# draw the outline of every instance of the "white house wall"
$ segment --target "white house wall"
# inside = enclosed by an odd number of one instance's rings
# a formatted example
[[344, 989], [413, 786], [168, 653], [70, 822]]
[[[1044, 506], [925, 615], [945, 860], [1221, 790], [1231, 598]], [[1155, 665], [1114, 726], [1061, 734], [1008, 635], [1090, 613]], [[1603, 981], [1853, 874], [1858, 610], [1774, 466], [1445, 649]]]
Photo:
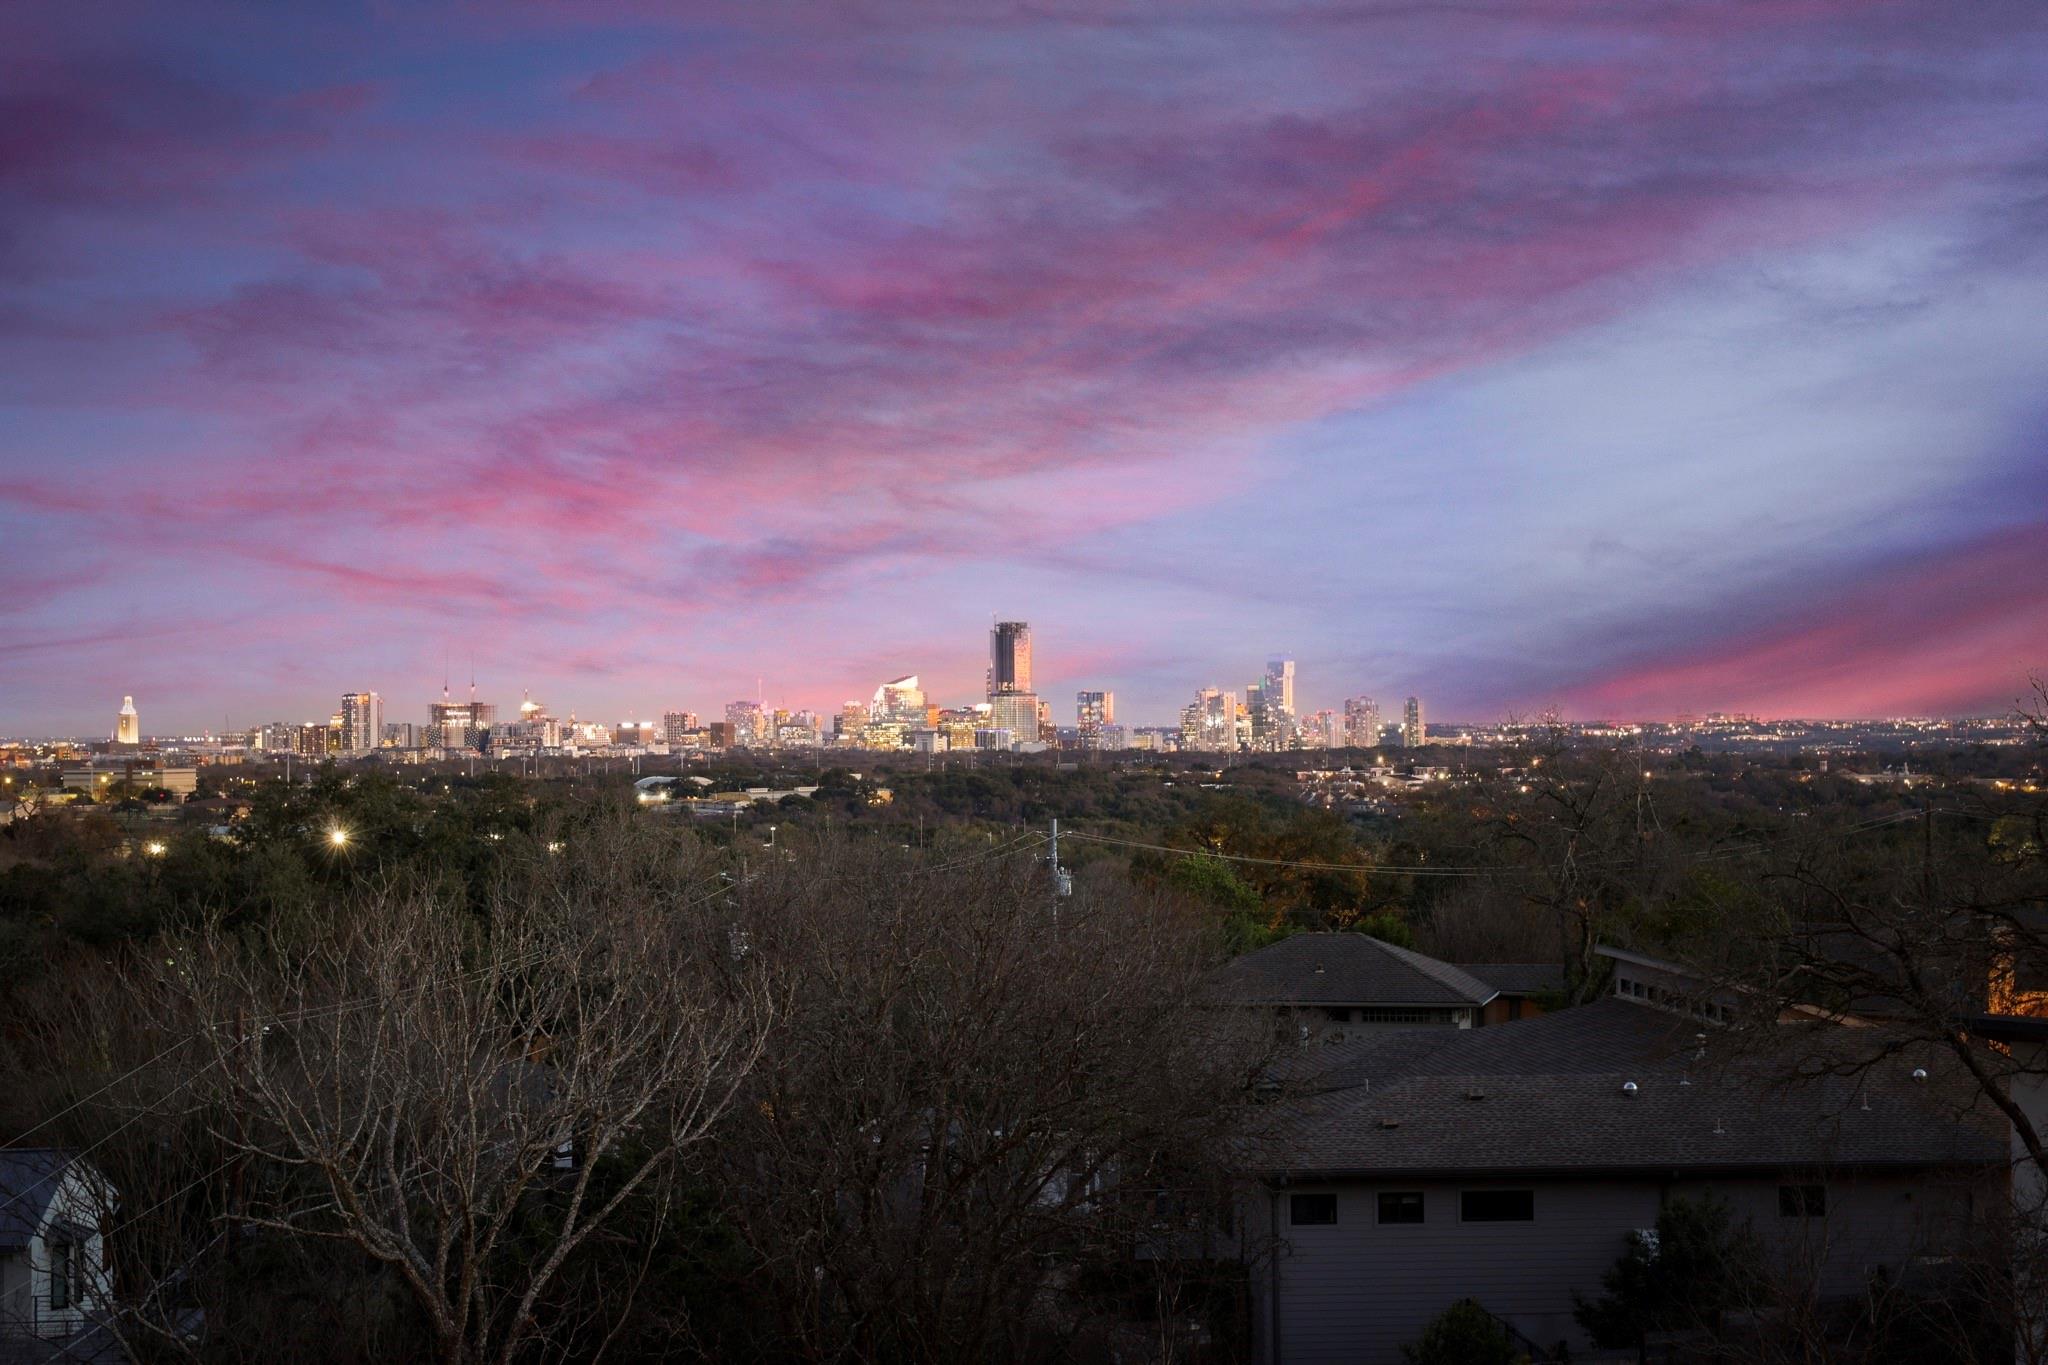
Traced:
[[[1624, 1251], [1629, 1230], [1653, 1227], [1665, 1193], [1696, 1195], [1711, 1187], [1754, 1223], [1778, 1266], [1821, 1263], [1825, 1294], [1852, 1293], [1876, 1264], [1893, 1264], [1921, 1250], [1930, 1221], [1949, 1228], [1968, 1201], [1953, 1190], [1912, 1177], [1828, 1183], [1829, 1207], [1824, 1232], [1778, 1214], [1778, 1179], [1669, 1183], [1652, 1180], [1389, 1182], [1366, 1185], [1300, 1184], [1280, 1192], [1278, 1239], [1272, 1263], [1255, 1265], [1251, 1273], [1259, 1348], [1271, 1365], [1398, 1365], [1402, 1343], [1414, 1342], [1431, 1319], [1458, 1299], [1471, 1297], [1542, 1346], [1568, 1341], [1576, 1351], [1589, 1345], [1572, 1319], [1573, 1295], [1597, 1296], [1602, 1276]], [[1460, 1191], [1487, 1188], [1535, 1190], [1535, 1221], [1463, 1224], [1459, 1221]], [[1336, 1192], [1339, 1222], [1330, 1226], [1288, 1226], [1289, 1194]], [[1383, 1226], [1376, 1223], [1377, 1194], [1397, 1190], [1425, 1192], [1425, 1223]], [[1271, 1204], [1262, 1198], [1250, 1212], [1248, 1232], [1261, 1238]], [[1279, 1302], [1277, 1363], [1273, 1354], [1271, 1301], [1276, 1281]]]

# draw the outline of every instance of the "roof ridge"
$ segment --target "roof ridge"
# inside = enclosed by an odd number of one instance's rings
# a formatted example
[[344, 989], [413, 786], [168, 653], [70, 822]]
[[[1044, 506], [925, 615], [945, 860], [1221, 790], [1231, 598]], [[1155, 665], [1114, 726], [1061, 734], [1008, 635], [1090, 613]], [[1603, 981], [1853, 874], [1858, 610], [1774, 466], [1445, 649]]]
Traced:
[[1366, 935], [1361, 935], [1409, 967], [1445, 985], [1473, 996], [1471, 1003], [1482, 1005], [1499, 995], [1498, 989], [1448, 962]]

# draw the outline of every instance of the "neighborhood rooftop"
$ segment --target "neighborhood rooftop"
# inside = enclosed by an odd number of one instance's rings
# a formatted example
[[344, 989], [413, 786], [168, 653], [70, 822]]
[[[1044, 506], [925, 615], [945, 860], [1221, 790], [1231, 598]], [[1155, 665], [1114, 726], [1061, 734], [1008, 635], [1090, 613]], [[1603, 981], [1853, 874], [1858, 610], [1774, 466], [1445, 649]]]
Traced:
[[1496, 987], [1463, 969], [1359, 933], [1298, 933], [1232, 961], [1218, 974], [1220, 988], [1243, 1003], [1324, 1006], [1482, 1006], [1501, 993]]
[[1565, 974], [1562, 965], [1549, 963], [1459, 963], [1457, 968], [1503, 994], [1530, 995], [1546, 992], [1562, 991], [1565, 985]]
[[1856, 1077], [1827, 1075], [1795, 1084], [1765, 1085], [1741, 1057], [1710, 1056], [1693, 1021], [1660, 1009], [1612, 998], [1538, 1019], [1482, 1030], [1406, 1030], [1320, 1046], [1291, 1069], [1293, 1080], [1311, 1093], [1272, 1150], [1270, 1169], [1297, 1176], [1529, 1173], [1583, 1174], [1628, 1170], [1704, 1171], [1752, 1168], [1996, 1165], [2007, 1157], [2004, 1141], [1989, 1107], [1956, 1099], [1952, 1059], [1902, 1053], [1893, 1065]]
[[0, 1148], [0, 1251], [20, 1250], [34, 1237], [72, 1159], [71, 1153], [49, 1148]]

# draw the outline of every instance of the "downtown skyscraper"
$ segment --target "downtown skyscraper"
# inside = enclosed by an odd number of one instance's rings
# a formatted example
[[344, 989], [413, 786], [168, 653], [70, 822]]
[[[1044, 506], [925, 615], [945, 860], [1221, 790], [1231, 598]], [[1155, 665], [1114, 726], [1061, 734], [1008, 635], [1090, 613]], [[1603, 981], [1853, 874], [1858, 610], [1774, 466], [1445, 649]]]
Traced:
[[380, 695], [372, 690], [345, 693], [341, 699], [339, 748], [341, 752], [354, 754], [367, 752], [380, 746], [383, 735], [382, 705]]
[[987, 680], [990, 728], [1008, 731], [1014, 744], [1035, 744], [1041, 739], [1040, 700], [1032, 689], [1032, 641], [1028, 621], [998, 621], [992, 626], [989, 639], [990, 663]]
[[1295, 660], [1276, 658], [1270, 660], [1261, 687], [1266, 703], [1290, 719], [1296, 715], [1295, 682]]
[[996, 622], [990, 632], [990, 663], [987, 682], [987, 695], [991, 700], [1000, 695], [1032, 692], [1032, 645], [1029, 623], [1021, 621]]

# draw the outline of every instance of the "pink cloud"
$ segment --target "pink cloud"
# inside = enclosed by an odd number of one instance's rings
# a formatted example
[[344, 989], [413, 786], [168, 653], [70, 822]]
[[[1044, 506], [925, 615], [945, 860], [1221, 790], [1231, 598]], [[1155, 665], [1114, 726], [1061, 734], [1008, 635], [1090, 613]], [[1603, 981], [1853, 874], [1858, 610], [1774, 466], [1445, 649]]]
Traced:
[[1711, 640], [1701, 646], [1588, 683], [1568, 693], [1572, 701], [1602, 714], [1651, 715], [1712, 709], [1794, 717], [1966, 713], [1986, 707], [2001, 709], [2025, 692], [2028, 668], [2040, 669], [2048, 659], [2048, 522], [1991, 535], [1916, 563], [1887, 566], [1845, 590], [1798, 602], [1777, 625]]
[[[882, 6], [856, 12], [691, 8], [687, 44], [661, 32], [674, 9], [635, 17], [636, 57], [574, 49], [580, 30], [621, 21], [578, 5], [527, 9], [503, 21], [562, 50], [495, 68], [498, 13], [386, 14], [395, 46], [202, 79], [149, 67], [1, 63], [0, 193], [28, 206], [45, 252], [21, 272], [44, 289], [0, 320], [23, 404], [49, 414], [86, 406], [127, 425], [68, 438], [90, 459], [0, 466], [0, 503], [162, 555], [197, 585], [268, 573], [378, 621], [584, 617], [592, 637], [701, 616], [710, 604], [790, 604], [917, 569], [948, 574], [980, 560], [1058, 568], [1089, 563], [1088, 539], [1237, 498], [1289, 431], [1502, 360], [1628, 310], [1669, 279], [1910, 212], [1972, 163], [1872, 153], [1941, 99], [1873, 58], [1807, 74], [1798, 64], [1861, 32], [1938, 31], [1923, 5], [1553, 2], [1485, 23], [1355, 6]], [[475, 61], [464, 82], [420, 81], [407, 63], [444, 49]], [[1786, 653], [1865, 646], [1818, 632]], [[1416, 69], [1375, 59], [1391, 31]], [[1653, 672], [1593, 689], [1679, 686]]]

